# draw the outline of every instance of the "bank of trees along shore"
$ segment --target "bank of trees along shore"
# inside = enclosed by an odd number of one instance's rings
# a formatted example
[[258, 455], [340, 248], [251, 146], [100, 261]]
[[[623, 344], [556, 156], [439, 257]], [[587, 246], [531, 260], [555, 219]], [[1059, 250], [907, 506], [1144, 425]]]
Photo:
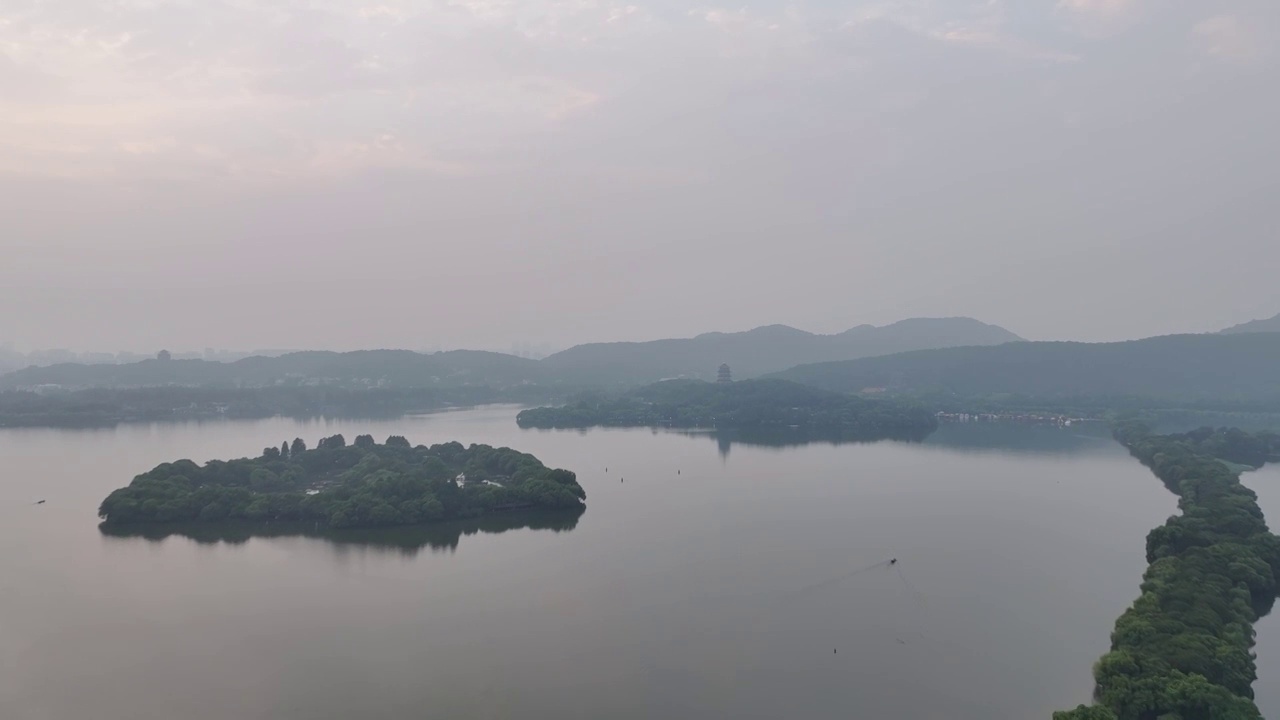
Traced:
[[533, 456], [507, 448], [453, 443], [414, 447], [403, 437], [393, 436], [378, 445], [370, 435], [359, 436], [349, 445], [341, 434], [323, 439], [311, 450], [302, 439], [265, 449], [259, 458], [207, 462], [203, 467], [189, 460], [166, 463], [134, 478], [130, 485], [110, 493], [98, 510], [106, 524], [221, 522], [229, 520], [272, 521], [300, 521], [333, 528], [408, 525], [449, 519], [474, 517], [490, 512], [522, 508], [578, 511], [584, 504], [586, 494], [571, 471], [548, 468]]
[[483, 386], [460, 386], [436, 388], [353, 387], [300, 385], [257, 388], [172, 386], [124, 388], [94, 388], [71, 391], [0, 391], [0, 427], [28, 427], [43, 426], [66, 427], [105, 426], [128, 422], [149, 421], [264, 418], [278, 416], [368, 418], [394, 417], [443, 408], [503, 402], [518, 403], [546, 402], [563, 395], [551, 386], [518, 386], [502, 388]]
[[1250, 436], [1237, 430], [1203, 430], [1175, 436], [1155, 436], [1139, 423], [1118, 425], [1116, 437], [1178, 497], [1180, 513], [1147, 535], [1147, 569], [1138, 600], [1118, 619], [1112, 637], [1112, 648], [1095, 666], [1097, 705], [1054, 714], [1055, 720], [1250, 720], [1262, 718], [1252, 699], [1255, 674], [1253, 623], [1274, 604], [1280, 572], [1280, 538], [1269, 531], [1254, 492], [1240, 483], [1238, 473], [1223, 461], [1258, 466], [1273, 456], [1275, 436]]
[[778, 380], [753, 380], [725, 383], [712, 383], [694, 380], [672, 380], [649, 385], [622, 395], [591, 395], [563, 407], [545, 407], [522, 411], [516, 418], [521, 427], [548, 428], [579, 428], [597, 426], [742, 429], [747, 430], [793, 429], [841, 434], [851, 440], [871, 440], [885, 438], [921, 439], [938, 427], [933, 414], [917, 406], [839, 394]]

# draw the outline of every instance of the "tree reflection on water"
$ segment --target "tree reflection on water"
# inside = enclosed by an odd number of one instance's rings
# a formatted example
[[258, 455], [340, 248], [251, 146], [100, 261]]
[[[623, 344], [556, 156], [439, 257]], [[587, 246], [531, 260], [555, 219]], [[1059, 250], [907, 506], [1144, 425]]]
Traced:
[[243, 544], [254, 538], [303, 537], [326, 541], [339, 546], [358, 546], [415, 555], [425, 547], [437, 552], [456, 550], [461, 538], [479, 533], [498, 534], [514, 530], [548, 530], [559, 533], [574, 530], [585, 508], [563, 511], [512, 512], [498, 513], [477, 518], [420, 525], [365, 529], [331, 530], [298, 523], [233, 523], [217, 524], [201, 523], [170, 525], [159, 524], [115, 526], [105, 524], [98, 526], [102, 535], [113, 540], [162, 542], [171, 536], [183, 537], [202, 544]]

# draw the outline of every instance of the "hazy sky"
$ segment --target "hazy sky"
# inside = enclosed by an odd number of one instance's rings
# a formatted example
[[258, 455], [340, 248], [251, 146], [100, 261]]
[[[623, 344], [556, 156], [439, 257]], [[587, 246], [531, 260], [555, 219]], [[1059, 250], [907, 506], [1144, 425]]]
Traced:
[[1273, 0], [917, 0], [711, 3], [571, 0], [1, 0], [0, 28], [0, 341], [100, 350], [205, 347], [505, 347], [516, 341], [573, 342], [683, 335], [781, 322], [822, 333], [914, 316], [970, 315], [1033, 338], [1109, 339], [1215, 328], [1280, 312], [1280, 4]]

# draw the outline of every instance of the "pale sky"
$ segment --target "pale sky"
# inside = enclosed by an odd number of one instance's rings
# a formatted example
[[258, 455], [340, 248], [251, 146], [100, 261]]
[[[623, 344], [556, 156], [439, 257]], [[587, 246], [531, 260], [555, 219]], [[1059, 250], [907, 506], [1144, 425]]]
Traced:
[[915, 316], [970, 315], [1034, 339], [1104, 340], [1213, 329], [1280, 312], [1280, 4], [1273, 0], [912, 0], [711, 3], [572, 0], [0, 0], [0, 338], [23, 346], [104, 350], [221, 347], [506, 347], [519, 340], [556, 343], [677, 336], [782, 323], [823, 333]]

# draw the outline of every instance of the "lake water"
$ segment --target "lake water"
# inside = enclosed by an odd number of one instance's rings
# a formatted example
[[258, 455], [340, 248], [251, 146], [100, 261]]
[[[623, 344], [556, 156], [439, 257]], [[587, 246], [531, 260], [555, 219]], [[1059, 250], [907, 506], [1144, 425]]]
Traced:
[[[1256, 646], [1258, 677], [1254, 684], [1256, 702], [1265, 717], [1280, 718], [1280, 611], [1274, 611], [1255, 624], [1257, 646]], [[1270, 464], [1259, 470], [1246, 473], [1241, 476], [1242, 482], [1257, 493], [1260, 506], [1273, 533], [1280, 529], [1280, 465]]]
[[[947, 425], [927, 442], [769, 447], [649, 430], [520, 431], [511, 408], [485, 408], [389, 421], [264, 421], [130, 426], [102, 431], [12, 430], [0, 432], [0, 712], [5, 720], [202, 720], [398, 718], [799, 718], [1028, 719], [1090, 701], [1092, 664], [1107, 649], [1114, 620], [1138, 595], [1146, 533], [1176, 509], [1175, 497], [1115, 443], [1068, 429]], [[589, 497], [585, 514], [530, 529], [521, 517], [478, 526], [333, 538], [297, 536], [217, 539], [113, 537], [98, 531], [95, 507], [108, 492], [162, 461], [240, 457], [300, 436], [310, 443], [334, 433], [403, 434], [415, 443], [458, 441], [509, 445], [576, 472]], [[1278, 637], [1260, 655], [1280, 654]]]

